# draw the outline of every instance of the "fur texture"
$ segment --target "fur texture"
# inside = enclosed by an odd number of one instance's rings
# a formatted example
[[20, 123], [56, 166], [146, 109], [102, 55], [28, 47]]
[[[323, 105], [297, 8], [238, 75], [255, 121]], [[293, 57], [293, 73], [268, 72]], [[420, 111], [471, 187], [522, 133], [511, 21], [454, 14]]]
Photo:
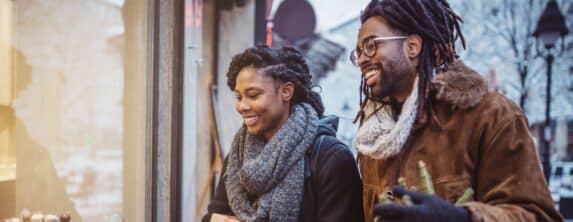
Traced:
[[445, 71], [438, 73], [432, 82], [433, 84], [432, 88], [435, 93], [435, 99], [447, 102], [451, 104], [456, 108], [467, 109], [476, 106], [484, 97], [488, 90], [486, 81], [475, 71], [468, 67], [462, 61], [458, 60], [449, 65]]

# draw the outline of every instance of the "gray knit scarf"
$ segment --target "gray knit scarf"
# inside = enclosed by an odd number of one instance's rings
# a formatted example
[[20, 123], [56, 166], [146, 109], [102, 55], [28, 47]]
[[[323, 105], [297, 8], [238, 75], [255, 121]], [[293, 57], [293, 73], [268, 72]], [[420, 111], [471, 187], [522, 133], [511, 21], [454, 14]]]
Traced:
[[284, 123], [276, 134], [265, 144], [261, 136], [248, 135], [245, 126], [238, 131], [234, 138], [228, 158], [227, 169], [224, 177], [229, 205], [236, 216], [243, 222], [266, 221], [297, 221], [304, 191], [304, 154], [312, 144], [317, 132], [318, 117], [316, 111], [308, 104], [302, 103], [294, 105], [288, 120]]

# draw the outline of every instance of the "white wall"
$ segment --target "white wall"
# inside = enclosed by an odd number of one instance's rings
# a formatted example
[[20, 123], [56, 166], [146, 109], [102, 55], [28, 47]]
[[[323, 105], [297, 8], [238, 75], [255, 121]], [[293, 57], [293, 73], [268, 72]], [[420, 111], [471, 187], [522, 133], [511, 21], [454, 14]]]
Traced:
[[254, 45], [254, 27], [255, 1], [247, 1], [247, 5], [240, 8], [234, 8], [230, 11], [222, 11], [221, 14], [219, 29], [220, 34], [219, 45], [218, 70], [218, 83], [220, 115], [221, 119], [219, 128], [221, 133], [222, 145], [223, 150], [227, 153], [234, 135], [241, 125], [241, 121], [240, 117], [235, 110], [235, 99], [232, 92], [227, 86], [226, 72], [229, 66], [232, 56], [243, 51], [245, 49]]

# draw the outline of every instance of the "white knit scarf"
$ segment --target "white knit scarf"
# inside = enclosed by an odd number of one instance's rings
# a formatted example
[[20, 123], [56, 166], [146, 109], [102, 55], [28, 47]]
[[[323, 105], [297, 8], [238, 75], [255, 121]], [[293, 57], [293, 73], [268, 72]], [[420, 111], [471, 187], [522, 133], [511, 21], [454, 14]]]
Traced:
[[406, 100], [402, 108], [402, 112], [397, 121], [392, 118], [391, 106], [387, 105], [381, 108], [375, 113], [374, 113], [382, 104], [369, 100], [365, 108], [367, 119], [360, 127], [354, 141], [355, 148], [362, 154], [375, 159], [386, 159], [394, 156], [400, 153], [411, 131], [416, 118], [418, 102], [418, 77], [416, 77], [413, 88], [409, 96]]

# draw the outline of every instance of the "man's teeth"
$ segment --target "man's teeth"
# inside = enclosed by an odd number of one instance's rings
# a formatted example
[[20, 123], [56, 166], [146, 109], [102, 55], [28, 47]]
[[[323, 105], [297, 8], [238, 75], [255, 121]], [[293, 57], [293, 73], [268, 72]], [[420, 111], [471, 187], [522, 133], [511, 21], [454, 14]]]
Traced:
[[368, 79], [373, 76], [379, 71], [376, 70], [370, 70], [372, 71], [368, 71], [365, 76], [365, 79]]

